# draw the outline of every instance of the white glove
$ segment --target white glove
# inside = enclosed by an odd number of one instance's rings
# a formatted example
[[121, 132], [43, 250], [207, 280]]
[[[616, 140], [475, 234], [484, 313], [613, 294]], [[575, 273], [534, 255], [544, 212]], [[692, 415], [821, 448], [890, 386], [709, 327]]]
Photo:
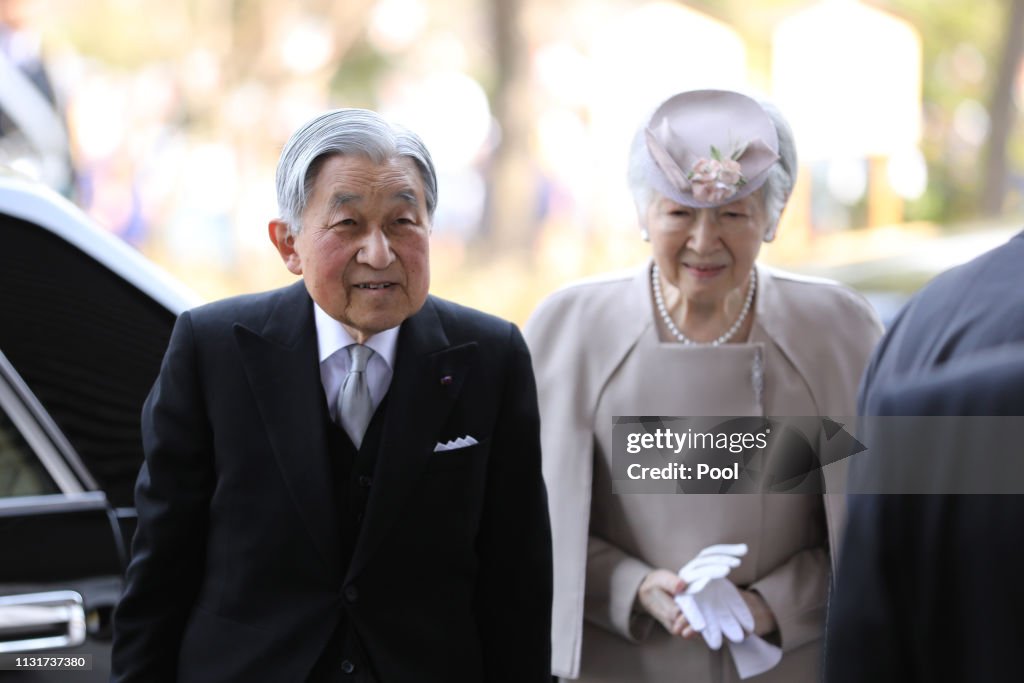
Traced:
[[715, 578], [706, 582], [702, 590], [692, 593], [688, 590], [676, 597], [676, 601], [694, 630], [700, 632], [708, 646], [714, 650], [721, 648], [723, 635], [734, 643], [742, 642], [748, 633], [752, 633], [754, 629], [753, 615], [734, 584], [724, 578]]
[[729, 652], [742, 680], [769, 670], [778, 664], [782, 657], [781, 649], [768, 643], [754, 634], [754, 618], [736, 586], [726, 578], [732, 569], [738, 566], [748, 549], [745, 544], [708, 546], [679, 571], [679, 575], [687, 584], [687, 590], [674, 598], [693, 629], [699, 632], [711, 650], [721, 649], [723, 633], [731, 642]]
[[724, 578], [711, 580], [697, 596], [698, 606], [703, 613], [711, 613], [715, 615], [722, 632], [729, 640], [735, 643], [742, 642], [747, 634], [754, 632], [754, 619], [752, 613], [736, 587], [733, 583]]
[[746, 544], [734, 544], [732, 545], [713, 545], [704, 549], [694, 558], [680, 569], [678, 575], [688, 584], [687, 593], [692, 594], [699, 593], [710, 580], [727, 576], [732, 569], [740, 565], [741, 559], [748, 551]]
[[679, 571], [680, 578], [687, 582], [687, 589], [675, 599], [693, 629], [701, 633], [709, 647], [715, 650], [721, 648], [723, 632], [732, 642], [741, 642], [745, 636], [744, 628], [753, 631], [753, 617], [735, 586], [725, 578], [733, 568], [737, 567], [748, 550], [745, 544], [720, 544], [705, 548]]

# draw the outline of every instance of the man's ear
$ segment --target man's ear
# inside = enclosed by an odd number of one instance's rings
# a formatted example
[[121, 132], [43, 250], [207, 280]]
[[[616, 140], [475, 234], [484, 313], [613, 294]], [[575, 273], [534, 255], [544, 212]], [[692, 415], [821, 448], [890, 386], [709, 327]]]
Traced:
[[279, 218], [269, 221], [268, 230], [270, 239], [276, 248], [289, 271], [296, 275], [302, 275], [302, 269], [301, 258], [295, 247], [295, 236], [291, 233], [289, 224]]

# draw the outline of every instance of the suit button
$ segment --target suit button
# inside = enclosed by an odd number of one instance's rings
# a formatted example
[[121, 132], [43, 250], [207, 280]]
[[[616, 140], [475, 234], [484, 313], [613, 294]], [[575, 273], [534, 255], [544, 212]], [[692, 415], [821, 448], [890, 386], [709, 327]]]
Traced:
[[361, 475], [358, 480], [359, 486], [363, 488], [368, 488], [372, 485], [372, 480], [369, 476]]
[[340, 667], [342, 672], [345, 674], [350, 674], [354, 673], [356, 668], [354, 664], [350, 661], [346, 659], [347, 660], [343, 660]]
[[344, 592], [344, 596], [346, 600], [350, 603], [355, 603], [358, 599], [358, 592], [357, 588], [353, 585], [345, 586]]

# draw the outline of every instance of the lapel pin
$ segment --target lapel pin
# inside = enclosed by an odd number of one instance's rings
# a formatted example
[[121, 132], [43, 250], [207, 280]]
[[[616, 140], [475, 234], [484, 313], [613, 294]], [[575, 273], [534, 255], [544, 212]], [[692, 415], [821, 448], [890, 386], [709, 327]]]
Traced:
[[453, 384], [453, 377], [450, 375], [444, 375], [440, 380], [441, 385], [446, 386]]

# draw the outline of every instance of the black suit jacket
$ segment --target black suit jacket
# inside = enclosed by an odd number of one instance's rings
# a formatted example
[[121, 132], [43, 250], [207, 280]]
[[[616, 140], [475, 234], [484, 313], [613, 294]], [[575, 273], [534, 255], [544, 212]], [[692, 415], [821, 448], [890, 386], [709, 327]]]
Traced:
[[[825, 668], [827, 681], [1007, 681], [1020, 679], [1016, 654], [1024, 634], [1024, 593], [1020, 578], [1024, 571], [1024, 495], [855, 495], [850, 497], [847, 529], [842, 548], [839, 576], [829, 610]], [[911, 416], [1024, 416], [1024, 238], [1024, 232], [1005, 245], [935, 279], [906, 306], [878, 347], [861, 384], [860, 413], [866, 415]], [[986, 456], [996, 451], [985, 444], [1000, 435], [980, 433], [968, 439], [935, 454], [936, 461], [970, 459], [983, 468]], [[851, 477], [871, 459], [851, 459]]]
[[969, 262], [939, 275], [918, 292], [900, 312], [876, 349], [862, 379], [857, 410], [862, 415], [881, 415], [877, 404], [886, 386], [914, 379], [930, 373], [950, 360], [962, 358], [1000, 346], [1024, 341], [1024, 231], [1003, 245]]
[[[139, 524], [123, 597], [116, 611], [113, 664], [115, 681], [303, 681], [324, 649], [344, 609], [380, 681], [549, 681], [550, 642], [551, 552], [545, 490], [541, 474], [537, 401], [529, 354], [519, 332], [512, 324], [433, 297], [402, 325], [379, 453], [362, 529], [347, 574], [343, 574], [336, 499], [322, 414], [324, 409], [311, 301], [301, 281], [282, 290], [221, 301], [183, 314], [175, 327], [163, 365], [142, 415], [146, 459], [136, 490]], [[451, 452], [433, 452], [436, 443], [471, 435], [478, 444]]]

